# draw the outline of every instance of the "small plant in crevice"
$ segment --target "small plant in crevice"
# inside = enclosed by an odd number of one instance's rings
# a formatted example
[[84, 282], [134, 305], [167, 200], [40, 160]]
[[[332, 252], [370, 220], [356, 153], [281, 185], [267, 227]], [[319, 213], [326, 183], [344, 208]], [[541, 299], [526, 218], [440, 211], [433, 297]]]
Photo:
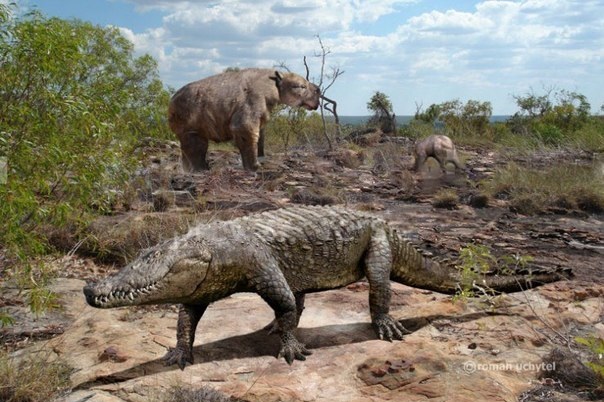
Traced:
[[[506, 255], [498, 258], [493, 255], [487, 246], [473, 243], [460, 249], [459, 258], [459, 262], [456, 266], [459, 272], [459, 279], [458, 290], [453, 299], [454, 301], [461, 300], [476, 296], [487, 296], [496, 295], [494, 290], [480, 283], [481, 276], [491, 272], [496, 272], [502, 275], [512, 275], [520, 271], [530, 279], [530, 269], [529, 264], [534, 258], [530, 256], [523, 256], [518, 254], [510, 255]], [[481, 294], [476, 294], [477, 289]]]
[[435, 195], [432, 201], [432, 205], [437, 208], [454, 209], [458, 205], [459, 201], [459, 197], [454, 189], [440, 189]]
[[585, 337], [575, 337], [575, 342], [582, 345], [586, 346], [592, 356], [592, 360], [585, 363], [589, 368], [593, 370], [598, 377], [602, 386], [604, 386], [604, 339], [598, 337], [593, 335]]
[[454, 301], [467, 299], [475, 296], [475, 285], [481, 275], [489, 271], [492, 265], [497, 263], [496, 259], [491, 253], [487, 246], [476, 244], [468, 244], [467, 246], [460, 249], [458, 269], [460, 281], [458, 285], [458, 290], [453, 299]]

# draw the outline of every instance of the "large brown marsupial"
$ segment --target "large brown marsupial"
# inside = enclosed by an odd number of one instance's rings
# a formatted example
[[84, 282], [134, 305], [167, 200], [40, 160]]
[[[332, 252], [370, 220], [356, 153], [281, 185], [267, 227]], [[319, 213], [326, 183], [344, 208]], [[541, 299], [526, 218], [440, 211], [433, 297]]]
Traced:
[[444, 135], [430, 135], [430, 136], [416, 143], [414, 150], [415, 161], [414, 168], [415, 171], [419, 171], [429, 156], [435, 158], [438, 162], [443, 173], [446, 173], [446, 163], [450, 162], [455, 165], [456, 170], [463, 170], [463, 167], [458, 158], [455, 147], [451, 139]]
[[278, 103], [294, 107], [303, 107], [309, 110], [315, 110], [319, 107], [320, 91], [318, 87], [297, 74], [287, 72], [283, 73], [270, 69], [245, 69], [226, 72], [187, 84], [176, 92], [170, 101], [168, 117], [171, 130], [176, 134], [181, 144], [183, 170], [190, 172], [209, 169], [206, 157], [209, 141], [220, 142], [233, 141], [240, 152], [244, 169], [253, 171], [258, 168], [257, 156], [264, 157], [264, 139], [263, 128], [268, 121], [272, 110]]

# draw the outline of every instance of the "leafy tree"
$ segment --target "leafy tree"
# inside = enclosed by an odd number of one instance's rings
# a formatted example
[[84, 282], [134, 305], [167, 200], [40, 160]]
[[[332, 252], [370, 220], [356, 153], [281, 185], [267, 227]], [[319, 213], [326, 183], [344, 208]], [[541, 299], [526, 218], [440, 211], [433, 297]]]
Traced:
[[425, 123], [434, 124], [439, 117], [441, 113], [440, 106], [436, 104], [431, 104], [426, 111], [422, 112], [421, 110], [421, 106], [418, 106], [418, 109], [415, 114], [414, 119]]
[[156, 62], [149, 56], [134, 57], [132, 44], [115, 28], [103, 28], [82, 21], [47, 18], [37, 11], [16, 19], [8, 6], [1, 6], [0, 11], [0, 101], [0, 156], [7, 160], [7, 183], [0, 185], [0, 252], [25, 276], [35, 278], [39, 273], [31, 264], [32, 258], [48, 250], [45, 233], [49, 227], [84, 224], [91, 214], [110, 210], [112, 197], [133, 169], [132, 148], [141, 136], [166, 136], [165, 112], [169, 96], [158, 77]]
[[513, 132], [528, 135], [534, 135], [547, 144], [554, 145], [558, 144], [565, 138], [579, 130], [589, 121], [591, 106], [584, 95], [574, 91], [560, 90], [555, 91], [551, 89], [542, 95], [537, 95], [532, 92], [523, 96], [514, 96], [519, 109], [509, 121], [509, 125]]
[[373, 115], [370, 119], [369, 124], [380, 126], [383, 132], [387, 133], [395, 131], [396, 127], [396, 122], [391, 101], [387, 95], [379, 91], [376, 91], [367, 104], [367, 109], [373, 113]]
[[443, 102], [443, 103], [430, 105], [426, 111], [422, 112], [418, 109], [415, 115], [415, 119], [426, 123], [435, 124], [439, 122], [443, 123], [445, 131], [453, 136], [468, 135], [482, 135], [487, 131], [492, 113], [492, 107], [490, 102], [482, 102], [475, 100], [469, 100], [464, 104], [458, 99]]

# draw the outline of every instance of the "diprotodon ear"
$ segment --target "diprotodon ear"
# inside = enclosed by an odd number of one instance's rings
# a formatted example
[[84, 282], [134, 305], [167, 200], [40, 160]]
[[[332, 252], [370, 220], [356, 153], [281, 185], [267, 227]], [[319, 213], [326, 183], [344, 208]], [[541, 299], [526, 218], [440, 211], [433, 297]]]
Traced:
[[275, 76], [268, 77], [270, 78], [270, 79], [275, 81], [278, 87], [280, 84], [283, 79], [283, 77], [281, 73], [277, 70], [275, 70]]

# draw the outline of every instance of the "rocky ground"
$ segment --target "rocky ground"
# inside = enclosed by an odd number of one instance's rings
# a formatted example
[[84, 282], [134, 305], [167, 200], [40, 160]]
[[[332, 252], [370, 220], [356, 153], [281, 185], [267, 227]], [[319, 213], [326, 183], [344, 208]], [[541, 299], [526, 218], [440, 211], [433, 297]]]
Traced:
[[[242, 171], [235, 151], [210, 152], [211, 172], [184, 176], [178, 168], [178, 144], [149, 141], [140, 150], [147, 162], [132, 185], [131, 193], [120, 196], [113, 215], [102, 217], [89, 228], [89, 237], [77, 242], [69, 232], [53, 233], [53, 243], [71, 252], [50, 261], [60, 275], [53, 287], [61, 296], [62, 310], [34, 320], [26, 313], [10, 284], [5, 283], [0, 301], [17, 319], [17, 325], [0, 331], [0, 339], [18, 358], [41, 352], [62, 360], [75, 369], [71, 377], [73, 390], [63, 401], [159, 401], [171, 387], [199, 388], [206, 385], [245, 401], [574, 401], [598, 398], [591, 372], [575, 360], [589, 361], [594, 355], [574, 342], [575, 337], [604, 337], [604, 268], [604, 216], [560, 209], [531, 217], [511, 212], [506, 201], [483, 197], [477, 184], [510, 159], [495, 152], [473, 149], [461, 149], [470, 174], [441, 173], [432, 162], [419, 174], [409, 172], [412, 160], [403, 144], [390, 142], [332, 152], [303, 149], [269, 155], [257, 174]], [[539, 266], [572, 268], [575, 277], [525, 292], [455, 301], [449, 296], [395, 284], [391, 313], [413, 332], [400, 342], [377, 341], [370, 325], [365, 281], [346, 288], [309, 295], [297, 335], [314, 352], [307, 361], [289, 365], [277, 358], [278, 338], [261, 330], [272, 318], [272, 311], [254, 294], [238, 294], [213, 304], [201, 320], [195, 345], [195, 364], [182, 371], [161, 365], [160, 358], [175, 342], [176, 310], [174, 306], [96, 310], [87, 306], [80, 291], [86, 280], [93, 280], [117, 269], [141, 248], [185, 230], [194, 223], [231, 218], [293, 203], [339, 204], [376, 213], [416, 238], [424, 247], [437, 254], [455, 257], [461, 248], [471, 243], [487, 245], [494, 256], [531, 256]], [[535, 165], [568, 162], [587, 163], [580, 154], [523, 156], [516, 163]], [[442, 189], [451, 189], [459, 200], [442, 202]], [[556, 371], [543, 371], [545, 363], [556, 366]]]

